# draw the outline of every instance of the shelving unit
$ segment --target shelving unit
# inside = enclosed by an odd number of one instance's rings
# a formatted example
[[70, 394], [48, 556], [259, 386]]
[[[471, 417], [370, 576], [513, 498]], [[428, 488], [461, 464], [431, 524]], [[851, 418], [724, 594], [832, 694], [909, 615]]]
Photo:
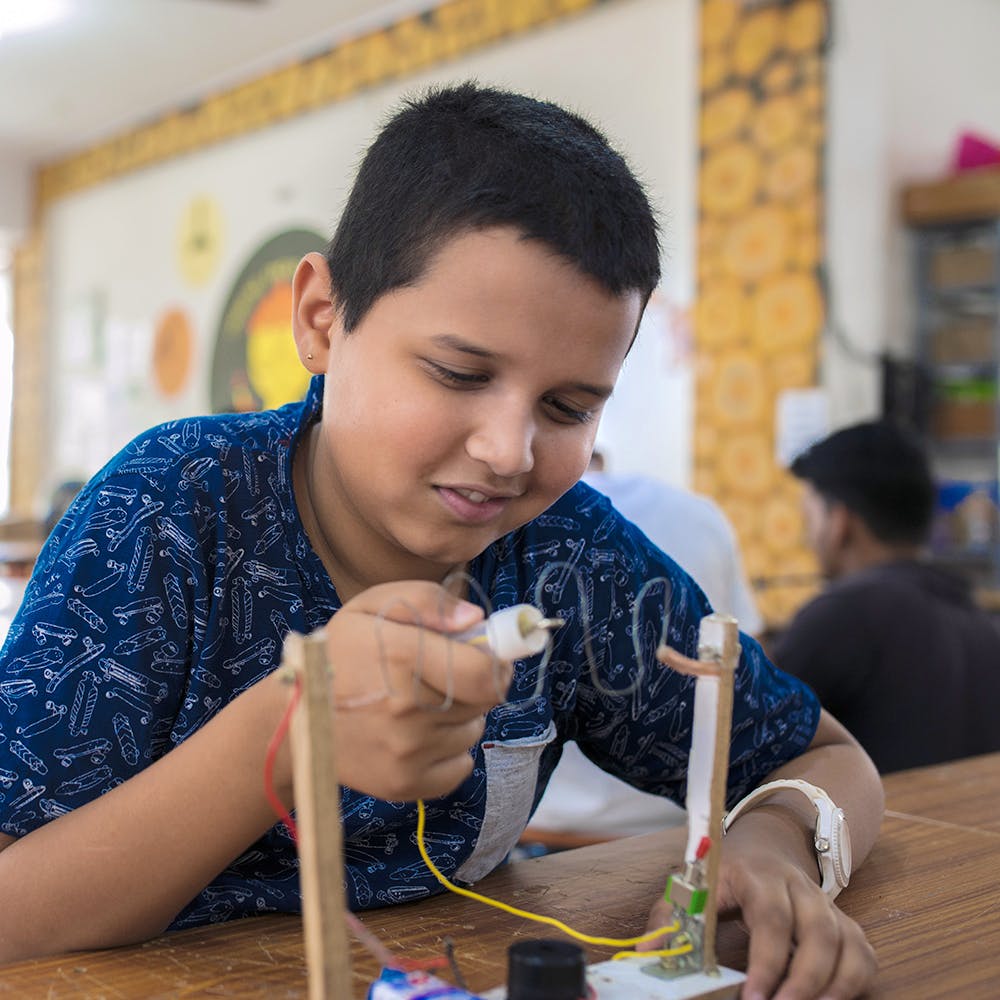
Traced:
[[927, 378], [929, 393], [917, 421], [927, 441], [939, 486], [939, 512], [932, 541], [935, 558], [953, 566], [980, 586], [1000, 587], [1000, 336], [1000, 171], [988, 170], [948, 182], [909, 188], [904, 194], [904, 215], [911, 237], [916, 308], [914, 336], [915, 359]]

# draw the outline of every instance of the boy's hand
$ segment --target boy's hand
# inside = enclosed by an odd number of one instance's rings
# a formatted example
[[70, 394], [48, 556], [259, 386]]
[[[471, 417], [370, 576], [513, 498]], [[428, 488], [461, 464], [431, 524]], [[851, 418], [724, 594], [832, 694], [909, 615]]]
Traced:
[[[718, 898], [719, 913], [739, 912], [750, 936], [747, 979], [741, 994], [743, 1000], [809, 1000], [815, 998], [842, 1000], [859, 996], [872, 985], [877, 968], [874, 952], [859, 925], [835, 906], [814, 880], [766, 843], [757, 850], [746, 843], [725, 843], [719, 869]], [[674, 919], [671, 905], [661, 898], [652, 908], [648, 929], [666, 925]], [[654, 941], [639, 946], [639, 950], [650, 950], [663, 945]]]
[[326, 648], [333, 675], [340, 782], [362, 792], [389, 800], [407, 800], [444, 795], [456, 788], [470, 774], [474, 762], [469, 752], [483, 734], [485, 713], [503, 700], [512, 676], [512, 666], [485, 655], [482, 650], [447, 638], [447, 633], [461, 633], [483, 617], [480, 608], [450, 596], [442, 587], [428, 582], [416, 581], [381, 585], [363, 592], [343, 606], [326, 625]]

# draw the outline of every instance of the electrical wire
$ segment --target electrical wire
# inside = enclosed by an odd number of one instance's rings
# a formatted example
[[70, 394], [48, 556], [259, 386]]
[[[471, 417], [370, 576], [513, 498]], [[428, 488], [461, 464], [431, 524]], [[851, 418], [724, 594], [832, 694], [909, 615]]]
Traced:
[[264, 764], [264, 791], [270, 805], [286, 828], [289, 835], [294, 843], [298, 845], [298, 834], [296, 824], [290, 812], [277, 794], [274, 787], [274, 770], [277, 754], [289, 731], [293, 715], [301, 696], [301, 679], [295, 675], [291, 697], [278, 725], [267, 746]]
[[[426, 811], [423, 801], [418, 799], [417, 846], [424, 863], [442, 886], [452, 892], [525, 919], [554, 927], [574, 939], [591, 945], [627, 948], [676, 932], [680, 927], [679, 921], [635, 937], [619, 939], [589, 935], [574, 929], [558, 919], [518, 908], [455, 885], [437, 868], [427, 851], [425, 843]], [[302, 694], [301, 678], [295, 676], [289, 702], [266, 748], [263, 772], [265, 796], [275, 813], [286, 828], [291, 839], [298, 847], [298, 829], [290, 811], [278, 796], [274, 786], [274, 771], [277, 755], [290, 730], [291, 721]], [[371, 953], [382, 966], [406, 971], [438, 969], [449, 965], [448, 955], [422, 960], [407, 960], [395, 956], [373, 932], [349, 910], [344, 910], [345, 921], [356, 939]], [[616, 959], [634, 956], [652, 957], [680, 955], [691, 951], [693, 946], [688, 944], [674, 948], [642, 952], [626, 950], [618, 952], [612, 957]]]
[[575, 930], [556, 918], [545, 916], [521, 909], [458, 886], [453, 883], [437, 868], [427, 852], [424, 840], [426, 820], [426, 810], [422, 800], [417, 800], [418, 815], [416, 836], [418, 849], [425, 864], [441, 885], [452, 892], [525, 919], [553, 926], [575, 939], [588, 944], [615, 947], [627, 947], [653, 940], [665, 934], [673, 933], [680, 929], [679, 922], [647, 932], [639, 936], [623, 939], [609, 938], [589, 935]]
[[[289, 835], [297, 848], [299, 843], [297, 826], [289, 810], [277, 794], [274, 785], [274, 770], [277, 754], [289, 731], [293, 715], [301, 697], [302, 685], [299, 676], [293, 676], [293, 689], [287, 706], [267, 746], [263, 771], [265, 796], [274, 811], [286, 828]], [[344, 910], [345, 924], [359, 943], [369, 951], [382, 967], [410, 971], [414, 968], [437, 969], [447, 965], [447, 959], [430, 959], [416, 963], [398, 958], [388, 948], [366, 925], [349, 910]]]

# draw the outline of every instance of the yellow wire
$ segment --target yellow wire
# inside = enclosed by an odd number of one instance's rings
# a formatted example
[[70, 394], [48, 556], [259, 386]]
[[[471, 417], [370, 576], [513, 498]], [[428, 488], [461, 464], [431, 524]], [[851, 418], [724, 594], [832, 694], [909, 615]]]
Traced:
[[670, 957], [688, 953], [693, 950], [693, 944], [689, 943], [688, 944], [669, 949], [652, 950], [644, 952], [626, 950], [615, 953], [612, 957], [613, 960], [621, 960], [626, 958], [635, 957], [649, 958], [652, 957]]
[[[516, 916], [555, 927], [571, 937], [588, 944], [615, 947], [628, 947], [654, 939], [664, 934], [676, 932], [680, 927], [679, 921], [669, 926], [659, 928], [634, 938], [618, 939], [591, 936], [577, 931], [555, 918], [537, 914], [517, 908], [456, 885], [450, 881], [434, 864], [427, 852], [424, 841], [425, 822], [426, 816], [423, 800], [418, 800], [417, 845], [422, 858], [429, 869], [444, 887], [455, 893], [499, 909]], [[651, 955], [660, 954], [681, 953], [680, 951], [640, 953]], [[683, 947], [683, 951], [691, 951], [691, 945]]]

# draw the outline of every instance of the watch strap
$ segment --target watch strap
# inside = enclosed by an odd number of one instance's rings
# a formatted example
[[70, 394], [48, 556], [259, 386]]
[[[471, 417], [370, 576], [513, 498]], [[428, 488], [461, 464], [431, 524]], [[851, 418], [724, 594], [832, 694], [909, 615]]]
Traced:
[[801, 779], [779, 779], [764, 784], [753, 790], [724, 815], [722, 825], [724, 835], [735, 819], [749, 807], [779, 791], [786, 790], [798, 791], [810, 800], [817, 812], [817, 818], [814, 830], [814, 845], [821, 877], [821, 888], [832, 900], [847, 885], [850, 872], [846, 871], [840, 857], [844, 846], [840, 841], [842, 813], [827, 793], [820, 787]]
[[787, 789], [798, 791], [806, 796], [816, 805], [816, 799], [825, 799], [831, 807], [835, 808], [833, 801], [825, 791], [817, 786], [801, 779], [779, 779], [759, 786], [742, 799], [730, 810], [726, 813], [723, 819], [723, 832], [726, 832], [731, 824], [739, 815], [753, 804], [779, 791]]

